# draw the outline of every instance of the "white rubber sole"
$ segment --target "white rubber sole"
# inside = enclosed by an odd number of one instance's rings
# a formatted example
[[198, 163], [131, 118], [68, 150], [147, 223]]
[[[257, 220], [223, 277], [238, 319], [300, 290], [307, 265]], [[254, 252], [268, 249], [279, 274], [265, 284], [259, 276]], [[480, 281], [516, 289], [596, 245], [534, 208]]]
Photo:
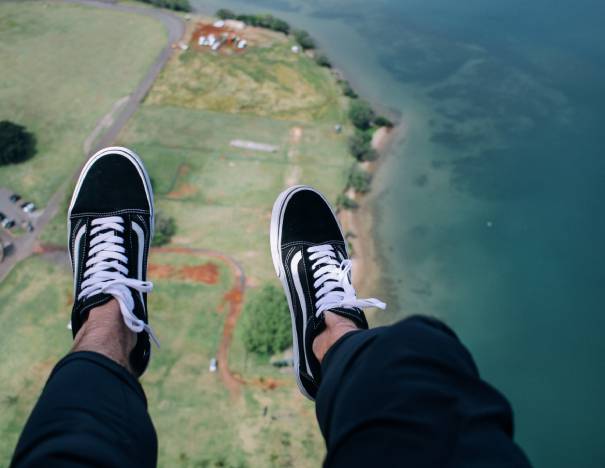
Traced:
[[[283, 264], [281, 252], [281, 235], [284, 212], [284, 209], [291, 197], [298, 192], [304, 190], [309, 190], [319, 195], [330, 208], [337, 222], [342, 236], [342, 229], [338, 220], [329, 203], [322, 193], [309, 186], [301, 185], [297, 185], [289, 188], [282, 192], [278, 197], [273, 206], [270, 227], [270, 244], [272, 259], [276, 274], [280, 280], [286, 296], [291, 316], [293, 339], [293, 362], [296, 382], [302, 394], [311, 400], [314, 400], [305, 389], [300, 379], [299, 364], [299, 353], [295, 315], [289, 286], [286, 274], [283, 268]], [[348, 255], [348, 248], [346, 245], [347, 253]]]

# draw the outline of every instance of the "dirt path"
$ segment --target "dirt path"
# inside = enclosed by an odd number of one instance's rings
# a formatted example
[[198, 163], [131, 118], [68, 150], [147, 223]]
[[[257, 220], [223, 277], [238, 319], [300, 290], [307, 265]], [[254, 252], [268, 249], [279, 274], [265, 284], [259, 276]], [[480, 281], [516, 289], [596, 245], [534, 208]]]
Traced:
[[198, 254], [207, 257], [216, 258], [229, 266], [234, 278], [234, 286], [224, 297], [225, 304], [228, 304], [228, 312], [225, 320], [217, 355], [219, 375], [233, 397], [238, 396], [241, 384], [245, 383], [243, 379], [233, 373], [229, 368], [229, 352], [231, 345], [234, 330], [241, 313], [246, 285], [246, 278], [243, 268], [239, 262], [232, 257], [224, 253], [212, 250], [183, 247], [156, 247], [151, 251], [169, 253]]
[[159, 9], [152, 8], [110, 3], [97, 0], [62, 0], [67, 3], [75, 3], [100, 8], [143, 15], [156, 19], [164, 25], [168, 34], [167, 43], [135, 90], [129, 96], [118, 101], [110, 113], [102, 118], [85, 141], [84, 158], [81, 166], [77, 168], [72, 178], [65, 181], [50, 198], [48, 203], [36, 221], [34, 231], [23, 235], [13, 241], [13, 253], [5, 258], [0, 264], [0, 282], [4, 279], [17, 263], [31, 255], [36, 245], [38, 237], [50, 221], [57, 213], [71, 182], [76, 179], [87, 158], [96, 151], [113, 143], [122, 129], [138, 108], [164, 66], [172, 54], [172, 44], [180, 40], [185, 31], [185, 23], [180, 17]]

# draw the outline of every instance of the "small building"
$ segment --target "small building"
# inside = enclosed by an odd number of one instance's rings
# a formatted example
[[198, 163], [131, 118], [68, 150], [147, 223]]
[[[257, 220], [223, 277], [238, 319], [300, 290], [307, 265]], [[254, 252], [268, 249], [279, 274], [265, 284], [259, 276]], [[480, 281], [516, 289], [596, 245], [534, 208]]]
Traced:
[[293, 45], [291, 49], [293, 53], [297, 54], [300, 53], [300, 46], [296, 45]]

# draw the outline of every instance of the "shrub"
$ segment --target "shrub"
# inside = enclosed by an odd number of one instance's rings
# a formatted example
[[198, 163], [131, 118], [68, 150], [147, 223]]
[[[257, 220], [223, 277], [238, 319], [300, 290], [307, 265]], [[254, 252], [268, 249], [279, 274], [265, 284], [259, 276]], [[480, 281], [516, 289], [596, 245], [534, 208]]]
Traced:
[[307, 31], [303, 30], [295, 30], [293, 33], [295, 39], [301, 47], [305, 50], [310, 49], [315, 49], [316, 45], [314, 40]]
[[339, 208], [351, 210], [352, 209], [357, 209], [359, 205], [356, 201], [350, 198], [345, 194], [340, 194], [337, 199], [336, 204], [337, 207]]
[[349, 110], [349, 117], [354, 126], [362, 130], [365, 130], [369, 128], [375, 116], [374, 112], [369, 105], [369, 104], [361, 100], [357, 99], [351, 102]]
[[260, 27], [288, 34], [290, 30], [289, 24], [285, 21], [275, 17], [269, 14], [261, 15], [248, 15], [245, 14], [241, 15], [237, 15], [236, 19], [245, 23], [251, 26]]
[[394, 126], [393, 122], [387, 118], [383, 116], [379, 116], [374, 119], [374, 124], [377, 126], [382, 127], [393, 128]]
[[345, 80], [340, 80], [339, 83], [343, 92], [344, 95], [351, 98], [355, 99], [359, 97], [357, 94], [351, 86], [349, 82]]
[[292, 343], [290, 315], [287, 302], [283, 292], [271, 284], [266, 284], [252, 297], [245, 307], [243, 325], [243, 342], [247, 351], [263, 355], [275, 354], [288, 348]]
[[9, 121], [0, 121], [0, 165], [14, 164], [22, 162], [34, 156], [36, 152], [36, 138], [32, 133], [28, 132], [26, 128], [22, 126]]
[[177, 11], [181, 11], [188, 12], [192, 11], [192, 8], [188, 0], [138, 0], [161, 8], [165, 8]]
[[375, 149], [371, 148], [362, 156], [362, 161], [374, 161], [378, 159], [379, 155], [379, 154]]
[[350, 153], [359, 161], [364, 160], [364, 156], [371, 150], [370, 143], [370, 138], [368, 134], [364, 132], [358, 130], [349, 138], [348, 143]]
[[315, 57], [315, 62], [319, 65], [323, 67], [329, 68], [333, 67], [328, 57], [324, 54], [317, 54]]
[[360, 168], [356, 163], [351, 169], [350, 174], [349, 172], [348, 186], [351, 187], [356, 191], [360, 193], [366, 193], [370, 191], [370, 188], [372, 176], [368, 173]]
[[227, 9], [220, 9], [216, 12], [216, 16], [220, 19], [225, 20], [230, 19], [234, 19], [236, 18], [236, 14], [231, 10]]
[[161, 212], [157, 212], [155, 216], [155, 232], [154, 237], [152, 241], [152, 246], [161, 246], [167, 244], [171, 241], [172, 236], [176, 233], [176, 223], [174, 218], [164, 216]]

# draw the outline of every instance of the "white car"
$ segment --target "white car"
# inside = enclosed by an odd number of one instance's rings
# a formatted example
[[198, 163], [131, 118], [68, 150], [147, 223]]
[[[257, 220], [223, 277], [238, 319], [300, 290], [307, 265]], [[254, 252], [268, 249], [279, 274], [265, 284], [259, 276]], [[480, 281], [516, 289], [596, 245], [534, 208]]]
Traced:
[[22, 210], [26, 213], [32, 213], [36, 208], [33, 202], [27, 202], [21, 205]]
[[209, 367], [209, 371], [212, 372], [216, 372], [218, 367], [218, 362], [216, 358], [212, 358], [210, 361]]

